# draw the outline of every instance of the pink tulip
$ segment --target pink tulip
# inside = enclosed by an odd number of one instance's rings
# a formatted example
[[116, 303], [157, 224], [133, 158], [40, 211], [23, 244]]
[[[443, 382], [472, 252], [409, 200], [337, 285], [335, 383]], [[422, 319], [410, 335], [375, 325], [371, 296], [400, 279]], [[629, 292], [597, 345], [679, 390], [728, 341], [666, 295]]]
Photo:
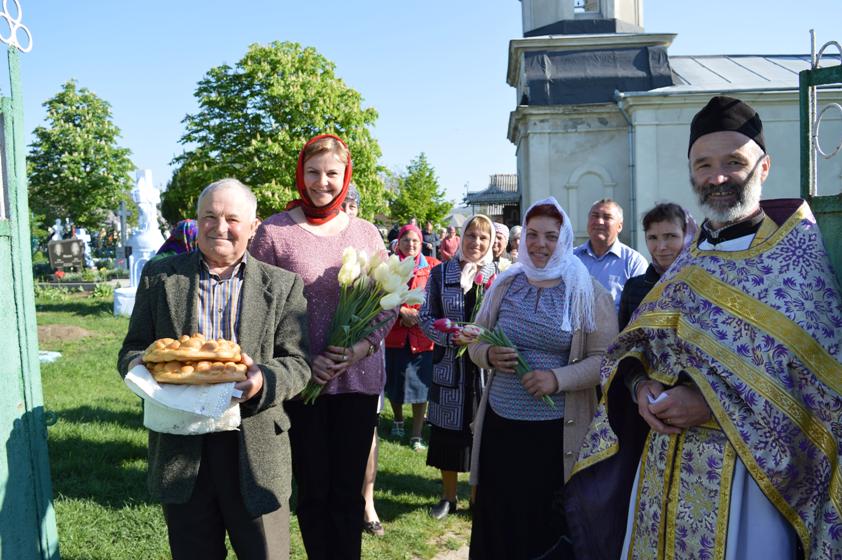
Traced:
[[447, 318], [437, 319], [433, 324], [433, 327], [437, 330], [444, 333], [456, 333], [460, 331], [461, 327], [451, 320]]
[[494, 281], [496, 280], [497, 274], [493, 274], [488, 280], [484, 287], [485, 287], [486, 290], [490, 288]]
[[483, 327], [473, 324], [469, 324], [464, 326], [462, 330], [463, 336], [468, 338], [477, 337], [481, 335], [484, 331]]
[[474, 281], [476, 285], [483, 286], [484, 282], [484, 277], [482, 273], [483, 272], [479, 272], [475, 277]]

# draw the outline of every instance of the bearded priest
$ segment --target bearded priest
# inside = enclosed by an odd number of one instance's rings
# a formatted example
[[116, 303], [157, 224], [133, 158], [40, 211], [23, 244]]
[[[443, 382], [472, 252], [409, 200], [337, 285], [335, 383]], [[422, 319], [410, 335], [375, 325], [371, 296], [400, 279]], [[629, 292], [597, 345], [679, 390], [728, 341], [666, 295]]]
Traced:
[[688, 149], [690, 182], [706, 218], [694, 243], [676, 261], [643, 301], [630, 323], [606, 354], [601, 373], [604, 394], [566, 489], [565, 508], [579, 558], [670, 558], [755, 559], [836, 558], [842, 556], [842, 474], [839, 467], [842, 406], [842, 307], [839, 284], [832, 270], [816, 222], [807, 204], [799, 199], [760, 201], [762, 186], [771, 171], [759, 114], [745, 102], [727, 97], [715, 97], [693, 118]]

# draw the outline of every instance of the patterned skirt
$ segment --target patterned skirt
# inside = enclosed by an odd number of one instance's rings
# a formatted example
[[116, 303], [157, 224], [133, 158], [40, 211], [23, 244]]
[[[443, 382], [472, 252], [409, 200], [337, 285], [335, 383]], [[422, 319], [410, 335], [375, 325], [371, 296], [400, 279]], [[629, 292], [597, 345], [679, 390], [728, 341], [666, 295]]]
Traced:
[[[469, 472], [471, 459], [472, 435], [471, 427], [481, 396], [481, 391], [479, 370], [471, 363], [464, 368], [465, 376], [464, 382], [458, 388], [461, 399], [461, 421], [459, 429], [446, 429], [431, 422], [429, 444], [426, 464], [444, 471]], [[433, 383], [430, 392], [430, 408], [431, 416], [436, 416], [436, 407], [440, 407], [444, 395], [453, 392], [454, 388], [444, 387]]]

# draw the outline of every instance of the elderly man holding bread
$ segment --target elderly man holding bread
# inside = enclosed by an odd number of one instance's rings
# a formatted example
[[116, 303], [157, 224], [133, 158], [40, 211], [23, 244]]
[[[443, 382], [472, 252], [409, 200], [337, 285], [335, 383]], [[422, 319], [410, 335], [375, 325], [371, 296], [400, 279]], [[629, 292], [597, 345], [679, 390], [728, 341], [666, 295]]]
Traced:
[[[239, 559], [289, 558], [290, 445], [287, 433], [290, 423], [281, 404], [301, 392], [309, 378], [306, 307], [301, 277], [248, 256], [247, 246], [257, 227], [255, 198], [250, 189], [235, 179], [226, 179], [207, 185], [197, 201], [198, 251], [169, 257], [146, 265], [140, 280], [129, 328], [119, 355], [118, 368], [123, 376], [143, 361], [146, 350], [162, 339], [223, 340], [223, 346], [241, 349], [230, 368], [234, 375], [239, 367], [242, 379], [233, 386], [242, 395], [229, 402], [241, 418], [238, 425], [188, 436], [149, 430], [148, 486], [152, 497], [162, 503], [173, 558], [224, 558], [226, 532]], [[195, 373], [191, 364], [174, 374]]]

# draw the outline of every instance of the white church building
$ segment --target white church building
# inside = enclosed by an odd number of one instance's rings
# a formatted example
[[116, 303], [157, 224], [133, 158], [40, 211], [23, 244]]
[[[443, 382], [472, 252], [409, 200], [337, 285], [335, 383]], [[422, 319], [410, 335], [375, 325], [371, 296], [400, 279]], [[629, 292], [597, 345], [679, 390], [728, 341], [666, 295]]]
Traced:
[[[811, 55], [763, 55], [669, 56], [668, 50], [676, 34], [643, 32], [643, 0], [521, 0], [524, 37], [510, 41], [507, 80], [516, 91], [518, 105], [509, 117], [508, 138], [516, 147], [518, 184], [521, 211], [538, 199], [554, 195], [572, 218], [578, 243], [586, 239], [586, 216], [593, 201], [607, 197], [615, 199], [626, 210], [622, 240], [639, 249], [645, 247], [640, 215], [660, 201], [681, 203], [699, 218], [701, 213], [689, 186], [687, 160], [688, 127], [693, 116], [714, 95], [723, 94], [740, 98], [754, 107], [762, 118], [767, 149], [772, 159], [772, 172], [764, 187], [764, 198], [798, 197], [800, 192], [800, 154], [798, 72], [811, 68]], [[818, 161], [819, 194], [828, 194], [842, 191], [842, 157]], [[822, 120], [821, 137], [835, 144], [842, 135], [842, 120], [838, 111]], [[842, 88], [819, 91], [820, 103], [842, 102]]]

